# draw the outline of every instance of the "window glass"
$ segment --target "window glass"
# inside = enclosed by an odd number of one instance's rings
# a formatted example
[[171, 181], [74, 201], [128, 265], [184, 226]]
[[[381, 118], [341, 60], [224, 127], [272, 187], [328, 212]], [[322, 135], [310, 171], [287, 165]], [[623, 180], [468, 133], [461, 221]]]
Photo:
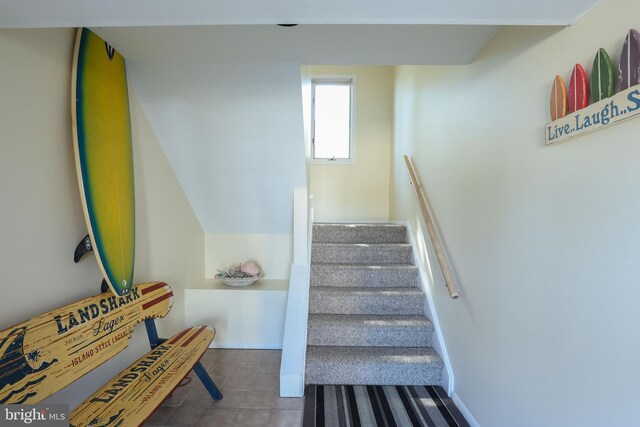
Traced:
[[351, 81], [345, 82], [329, 82], [313, 81], [314, 96], [313, 117], [313, 147], [314, 159], [342, 160], [351, 158], [351, 109], [352, 87]]

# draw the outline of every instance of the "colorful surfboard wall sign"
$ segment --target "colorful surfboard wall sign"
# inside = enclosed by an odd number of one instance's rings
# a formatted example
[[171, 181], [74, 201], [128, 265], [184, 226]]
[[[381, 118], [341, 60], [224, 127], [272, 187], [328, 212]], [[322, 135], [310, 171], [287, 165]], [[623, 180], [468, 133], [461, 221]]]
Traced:
[[614, 93], [614, 71], [613, 64], [608, 54], [605, 49], [600, 48], [595, 57], [592, 70], [590, 86], [591, 92], [591, 102], [594, 103], [606, 98], [611, 97]]
[[619, 62], [619, 70], [620, 88], [623, 90], [636, 85], [640, 83], [640, 33], [634, 29], [630, 29], [625, 39]]
[[567, 98], [566, 89], [563, 78], [559, 75], [556, 75], [552, 86], [551, 95], [550, 106], [551, 120], [554, 121], [565, 116], [567, 107]]
[[617, 76], [620, 86], [620, 91], [616, 93], [614, 70], [613, 62], [607, 52], [600, 47], [594, 59], [590, 80], [581, 64], [576, 64], [572, 70], [566, 102], [568, 107], [565, 115], [562, 106], [562, 96], [563, 82], [561, 76], [556, 76], [552, 87], [550, 104], [551, 120], [545, 127], [545, 145], [551, 145], [616, 124], [631, 118], [640, 117], [640, 32], [630, 28], [626, 35], [620, 56]]
[[84, 27], [77, 31], [72, 76], [72, 126], [77, 176], [79, 185], [84, 214], [92, 247], [105, 280], [114, 293], [121, 295], [129, 293], [133, 282], [135, 242], [135, 223], [133, 160], [130, 115], [125, 60], [117, 51], [94, 33]]
[[588, 102], [588, 81], [586, 73], [582, 65], [580, 64], [576, 64], [571, 75], [568, 99], [569, 113], [572, 113], [587, 106]]

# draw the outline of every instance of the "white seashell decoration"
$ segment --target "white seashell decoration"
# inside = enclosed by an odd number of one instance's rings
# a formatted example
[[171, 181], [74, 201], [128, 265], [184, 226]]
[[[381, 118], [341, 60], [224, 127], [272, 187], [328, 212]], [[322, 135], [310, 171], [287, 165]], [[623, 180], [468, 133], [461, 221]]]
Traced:
[[261, 271], [260, 267], [257, 263], [252, 261], [244, 262], [241, 266], [240, 271], [250, 276], [255, 276], [259, 275]]

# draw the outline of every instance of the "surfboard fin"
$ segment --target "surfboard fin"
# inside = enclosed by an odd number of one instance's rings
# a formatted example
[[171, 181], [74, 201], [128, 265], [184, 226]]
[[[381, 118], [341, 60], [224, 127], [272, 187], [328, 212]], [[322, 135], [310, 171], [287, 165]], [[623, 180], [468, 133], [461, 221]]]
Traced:
[[105, 292], [109, 291], [109, 287], [105, 279], [103, 279], [101, 283], [101, 293], [105, 293]]
[[79, 262], [83, 255], [93, 250], [92, 244], [89, 235], [86, 235], [80, 242], [77, 246], [74, 253], [74, 262], [77, 263]]

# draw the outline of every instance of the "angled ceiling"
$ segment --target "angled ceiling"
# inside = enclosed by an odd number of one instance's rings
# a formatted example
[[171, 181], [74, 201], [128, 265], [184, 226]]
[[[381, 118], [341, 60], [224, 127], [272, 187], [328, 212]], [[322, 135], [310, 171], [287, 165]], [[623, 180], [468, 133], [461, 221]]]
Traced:
[[144, 26], [183, 25], [273, 24], [278, 23], [323, 24], [441, 24], [482, 25], [565, 25], [572, 24], [596, 4], [599, 0], [534, 0], [524, 1], [502, 0], [397, 0], [392, 1], [370, 0], [264, 0], [188, 0], [182, 1], [164, 0], [0, 0], [0, 27]]
[[275, 25], [242, 25], [234, 26], [145, 27], [119, 28], [94, 28], [96, 32], [122, 53], [131, 65], [138, 63], [162, 63], [177, 67], [184, 63], [196, 64], [230, 62], [293, 62], [309, 65], [336, 64], [351, 65], [453, 65], [468, 64], [496, 33], [499, 27], [495, 26], [403, 25], [302, 25], [286, 29]]
[[[305, 64], [452, 65], [469, 63], [488, 42], [502, 25], [568, 25], [574, 23], [600, 0], [396, 0], [392, 1], [370, 0], [183, 0], [0, 0], [0, 28], [71, 27], [87, 26], [96, 29], [99, 34], [124, 53], [130, 62], [200, 61], [204, 62], [247, 61], [291, 61]], [[283, 28], [273, 25], [280, 23], [299, 23], [299, 27]]]

